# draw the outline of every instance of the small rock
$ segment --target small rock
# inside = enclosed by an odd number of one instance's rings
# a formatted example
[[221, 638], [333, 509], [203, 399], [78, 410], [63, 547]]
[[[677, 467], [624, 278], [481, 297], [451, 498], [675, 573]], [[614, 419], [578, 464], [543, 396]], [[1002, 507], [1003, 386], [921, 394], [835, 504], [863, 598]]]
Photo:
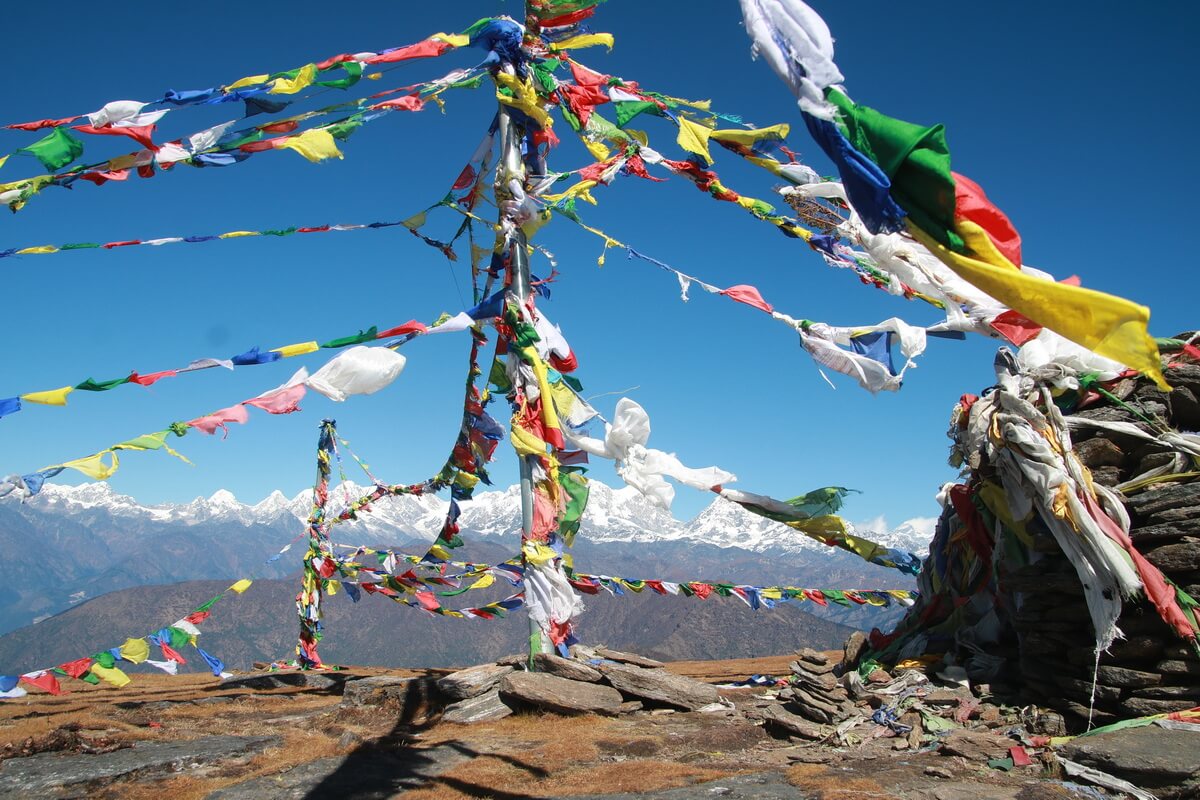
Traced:
[[623, 700], [621, 693], [611, 687], [598, 684], [580, 682], [542, 673], [513, 672], [502, 679], [499, 685], [499, 696], [506, 701], [512, 700], [556, 712], [569, 714], [582, 713], [598, 713], [613, 714], [618, 713]]
[[825, 654], [810, 648], [804, 648], [795, 652], [800, 660], [814, 666], [822, 667], [828, 664], [829, 660]]
[[437, 680], [437, 688], [448, 698], [455, 701], [474, 697], [485, 693], [496, 687], [504, 677], [514, 672], [513, 666], [492, 663], [475, 666], [452, 673]]
[[643, 710], [644, 704], [638, 700], [630, 700], [628, 701], [622, 702], [618, 710], [618, 714], [625, 714], [634, 713]]
[[661, 708], [657, 709], [653, 709], [650, 711], [651, 715], [656, 716], [661, 716], [668, 715], [676, 713], [676, 709], [670, 709]]
[[603, 675], [595, 669], [576, 660], [563, 658], [556, 655], [539, 653], [534, 656], [534, 664], [536, 671], [545, 673], [572, 680], [597, 683], [603, 680]]
[[869, 674], [867, 679], [869, 683], [877, 685], [886, 685], [892, 681], [892, 676], [886, 671], [882, 669], [876, 669]]
[[923, 771], [925, 775], [938, 778], [947, 779], [953, 779], [954, 775], [950, 770], [936, 766], [927, 766]]
[[1200, 675], [1200, 662], [1192, 661], [1167, 659], [1169, 660], [1160, 661], [1156, 668], [1160, 672], [1175, 675]]
[[868, 647], [868, 640], [866, 634], [861, 631], [854, 631], [848, 638], [843, 647], [843, 663], [847, 669], [854, 667]]
[[501, 719], [512, 714], [512, 709], [501, 700], [498, 689], [493, 689], [486, 693], [462, 700], [446, 707], [441, 718], [442, 722], [465, 724], [473, 724]]
[[1109, 440], [1098, 436], [1082, 442], [1074, 446], [1074, 451], [1082, 463], [1089, 468], [1108, 466], [1117, 467], [1121, 465], [1125, 457], [1125, 453], [1115, 444]]
[[346, 750], [351, 748], [362, 742], [362, 736], [352, 731], [348, 730], [343, 732], [338, 741], [338, 748], [342, 750]]

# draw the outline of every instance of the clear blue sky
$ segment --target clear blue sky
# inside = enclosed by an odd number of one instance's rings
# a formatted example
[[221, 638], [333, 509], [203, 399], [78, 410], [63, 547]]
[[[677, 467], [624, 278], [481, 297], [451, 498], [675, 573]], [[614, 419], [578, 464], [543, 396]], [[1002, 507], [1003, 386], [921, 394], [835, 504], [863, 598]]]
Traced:
[[[1177, 155], [1179, 138], [1197, 127], [1189, 40], [1198, 12], [1187, 4], [1013, 3], [986, 7], [960, 3], [818, 2], [837, 40], [837, 58], [853, 98], [906, 120], [947, 123], [955, 169], [978, 180], [1021, 230], [1027, 263], [1148, 304], [1154, 333], [1168, 336], [1191, 325], [1187, 250], [1165, 243], [1194, 222], [1198, 161]], [[953, 473], [945, 466], [947, 418], [958, 395], [988, 386], [995, 341], [934, 342], [900, 393], [873, 397], [839, 376], [830, 390], [788, 329], [753, 310], [695, 291], [685, 306], [672, 277], [616, 253], [598, 270], [599, 241], [563, 220], [544, 230], [538, 241], [557, 254], [562, 275], [545, 310], [563, 328], [581, 360], [578, 374], [590, 395], [631, 387], [654, 421], [650, 445], [677, 453], [688, 465], [718, 464], [737, 473], [746, 489], [785, 497], [831, 483], [863, 489], [846, 511], [851, 518], [934, 516], [934, 492]], [[334, 336], [459, 309], [465, 273], [400, 229], [25, 257], [3, 261], [6, 344], [0, 396], [185, 365], [190, 359]], [[340, 52], [381, 49], [464, 28], [482, 15], [521, 12], [516, 2], [337, 5], [307, 2], [198, 14], [188, 4], [158, 4], [146, 15], [97, 3], [17, 4], [7, 12], [5, 123], [92, 111], [111, 99], [154, 99], [166, 90], [216, 86], [249, 74], [293, 68]], [[0, 247], [218, 233], [223, 231], [400, 219], [438, 199], [455, 177], [489, 122], [494, 105], [486, 90], [447, 95], [448, 113], [395, 114], [365, 127], [344, 146], [346, 160], [312, 165], [290, 152], [264, 153], [230, 169], [178, 169], [150, 180], [46, 191], [18, 215], [0, 217]], [[129, 454], [111, 484], [144, 501], [183, 501], [224, 487], [252, 502], [276, 487], [291, 493], [311, 482], [316, 424], [329, 414], [384, 480], [421, 480], [442, 464], [458, 428], [465, 336], [419, 339], [405, 348], [409, 369], [388, 391], [336, 405], [311, 392], [300, 414], [276, 418], [256, 411], [224, 441], [194, 432], [173, 443], [196, 462], [191, 468], [161, 454]], [[719, 285], [752, 283], [784, 313], [839, 324], [866, 324], [895, 315], [924, 325], [937, 320], [934, 310], [869, 289], [770, 227], [674, 178], [662, 185], [626, 179], [596, 193], [600, 207], [583, 209], [588, 221], [646, 253]], [[674, 96], [702, 98], [758, 124], [792, 123], [791, 147], [824, 173], [830, 169], [806, 135], [789, 93], [763, 63], [752, 62], [736, 2], [609, 1], [593, 26], [616, 34], [616, 49], [579, 51], [582, 61]], [[326, 353], [233, 372], [218, 370], [104, 394], [75, 393], [67, 409], [32, 407], [0, 422], [0, 473], [30, 471], [243, 400], [331, 357]], [[482, 55], [472, 49], [402, 66], [369, 91], [435, 77]], [[239, 115], [234, 105], [169, 114], [159, 139], [171, 139]], [[718, 155], [724, 183], [745, 194], [772, 200], [770, 176]], [[564, 126], [554, 166], [576, 169], [586, 157]], [[677, 157], [669, 122], [649, 120], [650, 143]], [[684, 518], [708, 503], [708, 496], [681, 487], [675, 512]], [[504, 448], [493, 475], [502, 487], [516, 478], [513, 457]], [[0, 181], [36, 173], [33, 160], [13, 157]], [[0, 130], [0, 153], [28, 144], [36, 135]], [[87, 136], [89, 153], [124, 153], [123, 142]], [[458, 220], [442, 215], [426, 230], [447, 235]], [[618, 484], [609, 467], [597, 466], [594, 476]], [[615, 396], [597, 401], [609, 413]]]

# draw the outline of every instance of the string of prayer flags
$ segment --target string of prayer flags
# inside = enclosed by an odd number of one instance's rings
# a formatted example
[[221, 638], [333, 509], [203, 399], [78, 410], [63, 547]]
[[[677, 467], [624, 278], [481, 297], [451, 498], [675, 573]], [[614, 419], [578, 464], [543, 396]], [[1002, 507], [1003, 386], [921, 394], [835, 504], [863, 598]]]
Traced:
[[[782, 0], [771, 5], [783, 13], [766, 13], [762, 0], [742, 0], [743, 11], [756, 51], [766, 53], [773, 68], [797, 93], [809, 132], [837, 167], [849, 201], [872, 234], [907, 230], [956, 274], [1022, 316], [1106, 358], [1113, 359], [1152, 378], [1162, 390], [1168, 390], [1155, 342], [1148, 332], [1149, 309], [1125, 299], [1037, 276], [1023, 266], [1020, 237], [1010, 219], [988, 199], [981, 186], [951, 169], [951, 157], [943, 125], [922, 126], [900, 120], [854, 102], [836, 86], [842, 80], [833, 61], [832, 37], [820, 16], [800, 0]], [[822, 75], [820, 80], [797, 79], [797, 75]]]
[[[242, 579], [207, 601], [191, 613], [167, 626], [142, 637], [128, 638], [118, 646], [50, 668], [35, 670], [19, 675], [0, 675], [0, 699], [14, 699], [26, 696], [27, 691], [21, 684], [55, 695], [64, 693], [59, 678], [69, 678], [97, 686], [101, 680], [119, 689], [132, 680], [117, 664], [121, 662], [135, 665], [146, 663], [168, 674], [177, 674], [179, 665], [188, 663], [179, 650], [189, 646], [197, 652], [215, 677], [229, 677], [222, 660], [203, 650], [197, 642], [201, 632], [198, 626], [211, 616], [211, 609], [230, 592], [241, 594], [251, 583], [250, 579]], [[164, 657], [162, 661], [151, 659], [152, 648], [158, 648]]]

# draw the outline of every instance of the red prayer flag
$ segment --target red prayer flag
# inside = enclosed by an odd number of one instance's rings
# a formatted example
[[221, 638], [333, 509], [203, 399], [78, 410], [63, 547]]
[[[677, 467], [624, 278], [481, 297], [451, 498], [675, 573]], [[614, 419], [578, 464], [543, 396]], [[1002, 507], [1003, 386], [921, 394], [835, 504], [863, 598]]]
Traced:
[[773, 313], [773, 307], [763, 299], [760, 293], [755, 287], [748, 285], [736, 285], [719, 291], [719, 294], [727, 296], [736, 301], [756, 308], [769, 314]]
[[88, 672], [93, 660], [87, 656], [76, 660], [59, 665], [58, 669], [60, 669], [68, 675], [73, 678], [79, 679]]
[[441, 40], [427, 39], [418, 43], [375, 55], [365, 59], [364, 63], [370, 64], [391, 63], [418, 58], [437, 57], [455, 47], [449, 43]]
[[130, 382], [145, 386], [149, 386], [164, 378], [177, 376], [177, 370], [167, 370], [146, 375], [139, 375], [135, 373], [131, 375]]
[[61, 687], [53, 673], [45, 670], [24, 674], [20, 676], [20, 681], [36, 687], [48, 692], [53, 695], [57, 695], [62, 694]]
[[68, 124], [81, 118], [84, 115], [80, 115], [58, 119], [45, 119], [29, 122], [5, 125], [4, 128], [11, 129], [29, 131], [36, 131], [46, 128], [50, 128]]
[[155, 129], [155, 124], [136, 126], [116, 126], [109, 124], [99, 127], [88, 125], [73, 126], [74, 129], [86, 134], [103, 135], [122, 135], [133, 139], [149, 149], [157, 152], [160, 148], [152, 141], [152, 135]]
[[713, 587], [707, 583], [694, 582], [687, 585], [691, 588], [695, 595], [701, 599], [705, 599], [711, 595], [713, 591]]
[[298, 122], [295, 120], [287, 120], [259, 127], [260, 131], [275, 133], [288, 133], [298, 129]]
[[393, 100], [384, 101], [380, 103], [369, 106], [370, 109], [387, 109], [413, 111], [420, 111], [424, 105], [424, 101], [418, 96], [414, 94], [410, 94]]
[[435, 611], [440, 608], [440, 604], [432, 591], [420, 591], [415, 593], [415, 598], [423, 609], [430, 611]]
[[993, 242], [1002, 255], [1018, 268], [1022, 266], [1021, 237], [1007, 216], [988, 199], [983, 189], [973, 181], [960, 174], [952, 172], [955, 183], [955, 217], [969, 220], [982, 228]]
[[187, 663], [186, 659], [169, 645], [165, 643], [160, 645], [163, 655], [167, 660], [174, 661], [180, 664], [185, 664]]
[[416, 320], [411, 320], [398, 326], [388, 329], [377, 334], [376, 338], [380, 339], [409, 334], [410, 333], [425, 333], [428, 329], [426, 325]]
[[1010, 309], [996, 316], [992, 321], [990, 325], [996, 332], [1015, 345], [1020, 346], [1037, 336], [1042, 331], [1042, 326], [1037, 324], [1018, 312]]

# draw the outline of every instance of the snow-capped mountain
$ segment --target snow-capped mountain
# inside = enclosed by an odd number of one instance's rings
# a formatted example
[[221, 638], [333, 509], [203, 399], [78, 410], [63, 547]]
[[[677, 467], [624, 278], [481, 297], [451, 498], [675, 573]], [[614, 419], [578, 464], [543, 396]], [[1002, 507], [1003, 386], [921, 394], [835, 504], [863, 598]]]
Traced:
[[[779, 523], [758, 516], [719, 497], [693, 519], [683, 522], [650, 502], [633, 487], [612, 488], [593, 480], [579, 536], [593, 543], [638, 543], [677, 542], [747, 550], [751, 552], [825, 550], [824, 546]], [[290, 499], [277, 489], [255, 505], [240, 502], [230, 491], [219, 490], [207, 498], [199, 497], [186, 504], [142, 505], [130, 497], [113, 492], [107, 483], [99, 482], [74, 487], [48, 483], [42, 493], [28, 501], [29, 507], [55, 514], [73, 515], [83, 511], [104, 512], [119, 520], [195, 525], [219, 522], [245, 526], [289, 524], [306, 519], [311, 507], [311, 490], [304, 490]], [[363, 537], [372, 544], [434, 539], [442, 526], [448, 503], [437, 496], [402, 496], [382, 498], [356, 521], [340, 526], [336, 540]], [[471, 500], [463, 503], [459, 527], [482, 537], [516, 537], [520, 522], [519, 487], [514, 485], [502, 491], [480, 492]], [[881, 518], [857, 526], [861, 534], [882, 544], [926, 554], [936, 518], [914, 518], [891, 530]], [[330, 489], [331, 504], [335, 510], [368, 493], [371, 488], [348, 482]]]

